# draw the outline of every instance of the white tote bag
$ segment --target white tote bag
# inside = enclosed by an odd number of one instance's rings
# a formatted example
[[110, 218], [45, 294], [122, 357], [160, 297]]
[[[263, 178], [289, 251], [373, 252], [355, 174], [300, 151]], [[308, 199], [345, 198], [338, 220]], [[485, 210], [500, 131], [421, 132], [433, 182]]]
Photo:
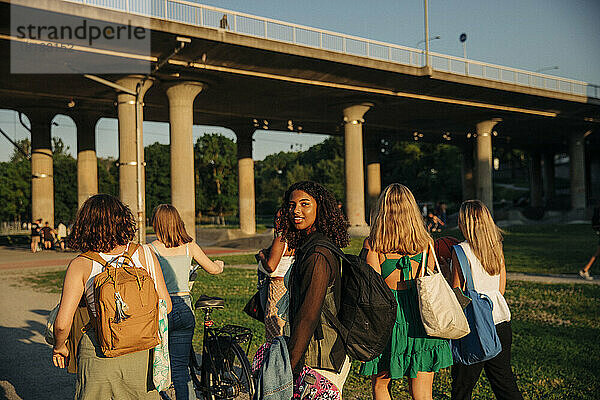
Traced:
[[423, 258], [419, 276], [415, 279], [418, 293], [419, 307], [421, 317], [426, 333], [430, 336], [451, 339], [458, 339], [463, 337], [470, 333], [468, 322], [462, 308], [457, 300], [456, 296], [444, 278], [440, 271], [438, 261], [434, 252], [433, 246], [429, 243], [429, 257], [433, 257], [435, 261], [435, 267], [434, 271], [428, 270], [425, 261], [426, 257]]

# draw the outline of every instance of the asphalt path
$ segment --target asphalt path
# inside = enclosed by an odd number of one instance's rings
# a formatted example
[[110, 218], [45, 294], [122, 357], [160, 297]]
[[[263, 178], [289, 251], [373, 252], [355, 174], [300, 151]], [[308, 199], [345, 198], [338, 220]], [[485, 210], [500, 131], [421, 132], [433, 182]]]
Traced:
[[[43, 399], [72, 399], [74, 395], [75, 375], [69, 374], [64, 370], [60, 370], [51, 364], [51, 347], [44, 341], [44, 334], [47, 317], [50, 311], [59, 301], [61, 295], [35, 291], [23, 285], [23, 272], [8, 271], [3, 270], [0, 279], [0, 399], [14, 400]], [[28, 269], [27, 274], [35, 273], [36, 269]]]

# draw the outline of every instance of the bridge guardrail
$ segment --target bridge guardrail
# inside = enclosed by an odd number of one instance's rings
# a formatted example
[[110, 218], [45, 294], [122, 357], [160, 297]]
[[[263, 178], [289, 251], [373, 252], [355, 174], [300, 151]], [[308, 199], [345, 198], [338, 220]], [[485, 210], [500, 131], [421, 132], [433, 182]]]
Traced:
[[[421, 67], [425, 66], [425, 56], [423, 50], [358, 37], [233, 11], [184, 0], [60, 0], [66, 2], [77, 3], [198, 26], [227, 30], [240, 34], [358, 56], [387, 61], [410, 66]], [[600, 99], [600, 86], [581, 81], [564, 78], [437, 53], [429, 52], [430, 65], [435, 70], [535, 88]]]

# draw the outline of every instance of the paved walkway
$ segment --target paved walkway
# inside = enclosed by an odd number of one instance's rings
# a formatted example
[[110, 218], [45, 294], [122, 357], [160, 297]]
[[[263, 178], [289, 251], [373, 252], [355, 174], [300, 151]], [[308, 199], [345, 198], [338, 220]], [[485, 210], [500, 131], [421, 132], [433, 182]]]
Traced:
[[600, 276], [595, 276], [593, 280], [589, 281], [582, 278], [577, 274], [544, 274], [522, 273], [513, 272], [511, 273], [507, 273], [507, 279], [510, 280], [527, 281], [548, 284], [587, 284], [600, 285]]
[[[57, 303], [60, 297], [59, 293], [47, 293], [29, 290], [23, 282], [23, 277], [41, 271], [64, 268], [76, 253], [62, 253], [50, 251], [33, 254], [26, 249], [11, 249], [0, 246], [0, 324], [0, 389], [0, 399], [17, 400], [40, 399], [73, 399], [75, 376], [51, 366], [51, 347], [45, 343], [43, 336], [47, 317], [50, 311]], [[508, 280], [523, 280], [544, 283], [555, 283], [600, 284], [600, 279], [585, 281], [577, 275], [555, 275], [508, 273]], [[206, 247], [208, 255], [221, 254], [243, 253], [243, 250]], [[257, 268], [254, 264], [234, 267]]]
[[[32, 253], [28, 248], [20, 247], [12, 247], [0, 246], [0, 270], [19, 270], [32, 268], [49, 267], [66, 267], [68, 264], [78, 253], [68, 251], [64, 252], [52, 250], [47, 250], [35, 253]], [[212, 257], [217, 256], [239, 254], [255, 253], [256, 251], [252, 249], [238, 249], [222, 247], [202, 247], [206, 254]]]

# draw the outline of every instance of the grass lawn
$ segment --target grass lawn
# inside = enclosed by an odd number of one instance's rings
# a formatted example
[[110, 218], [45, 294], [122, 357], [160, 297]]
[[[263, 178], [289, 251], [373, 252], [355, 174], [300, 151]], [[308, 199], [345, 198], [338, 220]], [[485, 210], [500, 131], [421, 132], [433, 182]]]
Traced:
[[[596, 399], [600, 390], [600, 292], [600, 285], [548, 285], [526, 282], [510, 281], [505, 294], [512, 312], [513, 338], [513, 367], [525, 399]], [[201, 273], [192, 291], [195, 297], [203, 293], [226, 298], [226, 309], [213, 312], [213, 317], [218, 326], [227, 323], [237, 324], [251, 328], [255, 335], [250, 348], [251, 356], [264, 341], [264, 326], [243, 313], [242, 308], [255, 290], [256, 276], [253, 270], [232, 268], [217, 277]], [[355, 362], [345, 388], [345, 398], [356, 399], [370, 399], [370, 379], [358, 375], [359, 364]], [[40, 274], [29, 279], [35, 288], [58, 291], [65, 271]], [[450, 369], [445, 369], [436, 374], [434, 381], [434, 399], [449, 399], [450, 387]], [[481, 378], [473, 393], [475, 399], [495, 399], [486, 379]], [[406, 380], [393, 382], [394, 399], [409, 399]], [[199, 352], [202, 333], [202, 314], [197, 312], [197, 327], [194, 341], [195, 347]]]
[[[508, 272], [551, 273], [577, 273], [589, 259], [594, 252], [598, 243], [598, 236], [594, 232], [589, 224], [573, 224], [569, 225], [533, 225], [513, 226], [505, 229], [504, 251]], [[255, 264], [254, 254], [217, 257], [229, 265], [248, 264]], [[344, 250], [349, 253], [359, 254], [364, 238], [352, 238], [350, 245]], [[452, 229], [435, 235], [435, 237], [446, 236], [452, 236], [462, 240], [462, 235], [458, 229]]]
[[[513, 343], [513, 367], [520, 388], [527, 399], [598, 399], [600, 390], [600, 285], [546, 285], [537, 283], [508, 281], [506, 297], [512, 311]], [[506, 230], [505, 251], [509, 271], [548, 273], [576, 272], [596, 248], [597, 239], [589, 225], [514, 226]], [[226, 298], [226, 308], [212, 313], [216, 324], [234, 323], [251, 328], [255, 335], [250, 348], [251, 356], [264, 341], [264, 326], [245, 315], [241, 309], [255, 291], [256, 275], [255, 270], [231, 268], [218, 277], [200, 273], [193, 290], [194, 297], [204, 294]], [[358, 376], [359, 364], [355, 363], [344, 390], [346, 399], [371, 399], [369, 378]], [[60, 291], [64, 271], [40, 273], [27, 278], [29, 284], [40, 290]], [[445, 369], [436, 374], [434, 381], [434, 399], [450, 399], [450, 369]], [[486, 380], [483, 376], [474, 390], [474, 399], [495, 399]], [[409, 399], [406, 380], [393, 382], [394, 399]], [[198, 352], [202, 333], [202, 315], [198, 311], [196, 332], [194, 343]], [[357, 253], [362, 245], [361, 238], [355, 238], [345, 251]], [[250, 255], [245, 263], [240, 255], [235, 263], [228, 257], [222, 257], [228, 264], [253, 264], [255, 259]], [[445, 235], [461, 237], [457, 231], [451, 231]]]

